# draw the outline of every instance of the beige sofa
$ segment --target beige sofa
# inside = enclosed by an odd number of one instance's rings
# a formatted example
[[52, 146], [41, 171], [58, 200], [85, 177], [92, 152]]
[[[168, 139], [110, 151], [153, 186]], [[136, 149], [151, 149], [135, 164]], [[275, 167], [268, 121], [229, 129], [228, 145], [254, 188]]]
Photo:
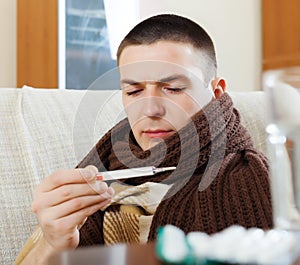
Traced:
[[[0, 264], [12, 264], [18, 253], [38, 222], [30, 209], [34, 189], [40, 180], [58, 168], [74, 168], [94, 144], [108, 129], [125, 116], [122, 110], [121, 97], [120, 91], [115, 90], [99, 91], [85, 91], [46, 89], [34, 89], [26, 87], [22, 89], [0, 89], [0, 189], [1, 193], [0, 214], [0, 231], [1, 237], [0, 254]], [[230, 93], [236, 105], [242, 115], [242, 122], [250, 131], [257, 147], [265, 153], [265, 131], [266, 121], [264, 92], [240, 92]]]

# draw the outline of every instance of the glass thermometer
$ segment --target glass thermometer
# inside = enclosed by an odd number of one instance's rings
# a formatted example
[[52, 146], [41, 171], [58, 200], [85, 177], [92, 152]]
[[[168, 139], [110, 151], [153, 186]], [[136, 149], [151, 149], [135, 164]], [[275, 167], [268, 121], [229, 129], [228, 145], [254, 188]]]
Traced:
[[174, 170], [177, 168], [175, 167], [167, 167], [157, 168], [153, 166], [147, 166], [149, 167], [144, 167], [125, 169], [117, 170], [102, 172], [98, 172], [96, 175], [96, 180], [106, 181], [111, 180], [115, 180], [132, 178], [146, 176], [154, 175], [158, 173], [168, 171]]

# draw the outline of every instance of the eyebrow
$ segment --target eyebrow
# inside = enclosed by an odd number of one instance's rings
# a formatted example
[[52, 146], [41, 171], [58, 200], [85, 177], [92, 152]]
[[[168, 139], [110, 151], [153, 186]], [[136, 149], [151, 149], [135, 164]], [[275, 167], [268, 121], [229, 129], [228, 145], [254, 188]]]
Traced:
[[[190, 79], [186, 76], [181, 74], [173, 74], [175, 75], [168, 76], [161, 79], [157, 81], [151, 81], [149, 82], [160, 83], [166, 83], [171, 82], [176, 80], [185, 79], [183, 80], [188, 80]], [[140, 84], [141, 83], [146, 82], [148, 81], [143, 81], [141, 82], [130, 79], [122, 79], [121, 82], [121, 84], [134, 85]]]

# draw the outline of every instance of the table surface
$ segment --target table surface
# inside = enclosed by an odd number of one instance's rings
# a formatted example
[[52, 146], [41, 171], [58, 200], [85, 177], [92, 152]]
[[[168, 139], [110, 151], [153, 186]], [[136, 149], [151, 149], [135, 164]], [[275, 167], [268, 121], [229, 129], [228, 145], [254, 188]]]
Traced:
[[[121, 244], [108, 247], [98, 246], [77, 249], [76, 251], [66, 251], [54, 256], [49, 259], [48, 265], [81, 265], [85, 264], [92, 265], [162, 265], [166, 264], [160, 261], [155, 255], [155, 243], [149, 243], [142, 245], [137, 244], [135, 245], [129, 245]], [[300, 265], [300, 256], [295, 262], [290, 265]]]
[[69, 251], [63, 252], [50, 258], [48, 265], [81, 265], [85, 264], [94, 265], [154, 265], [161, 265], [165, 263], [160, 262], [155, 255], [155, 243], [147, 243], [149, 244], [141, 245], [138, 244], [134, 245], [129, 245], [121, 244], [109, 247], [99, 247], [99, 246], [84, 248], [77, 249], [76, 251]]

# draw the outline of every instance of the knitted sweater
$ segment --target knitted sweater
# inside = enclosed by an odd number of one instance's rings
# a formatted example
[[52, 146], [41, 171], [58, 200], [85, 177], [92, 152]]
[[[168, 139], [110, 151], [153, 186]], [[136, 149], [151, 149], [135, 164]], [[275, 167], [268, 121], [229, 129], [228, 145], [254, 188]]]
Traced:
[[[175, 225], [187, 233], [193, 231], [202, 231], [208, 233], [215, 233], [235, 223], [247, 227], [258, 227], [267, 229], [272, 227], [272, 211], [267, 158], [254, 148], [250, 135], [240, 122], [240, 116], [228, 94], [224, 93], [219, 99], [214, 100], [193, 116], [188, 124], [176, 133], [148, 150], [144, 151], [138, 145], [132, 133], [127, 119], [123, 120], [109, 131], [95, 146], [77, 167], [83, 167], [90, 164], [95, 165], [101, 171], [153, 165], [158, 167], [165, 166], [176, 166], [176, 170], [171, 173], [167, 172], [152, 176], [125, 180], [128, 185], [139, 185], [146, 182], [159, 182], [173, 185], [160, 203], [153, 217], [148, 240], [155, 240], [158, 227], [168, 224]], [[80, 231], [80, 246], [99, 244], [103, 244], [103, 211], [98, 211], [87, 219]]]

